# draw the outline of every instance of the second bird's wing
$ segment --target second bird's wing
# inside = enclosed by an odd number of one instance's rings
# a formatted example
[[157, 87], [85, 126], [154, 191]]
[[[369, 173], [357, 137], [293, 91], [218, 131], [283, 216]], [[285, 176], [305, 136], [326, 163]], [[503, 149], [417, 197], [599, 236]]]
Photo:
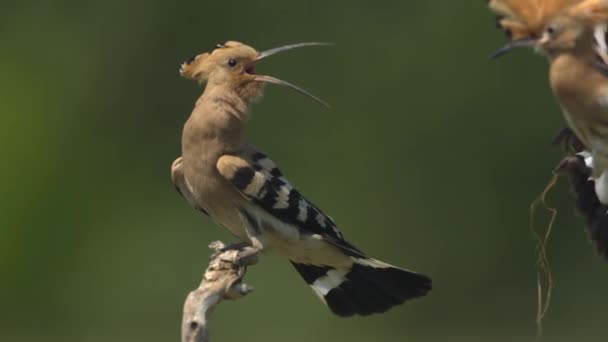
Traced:
[[594, 243], [599, 254], [608, 258], [608, 206], [600, 203], [595, 188], [595, 181], [591, 178], [593, 159], [591, 154], [577, 137], [571, 129], [567, 128], [560, 132], [560, 133], [553, 143], [561, 145], [566, 150], [570, 152], [560, 163], [555, 170], [567, 173], [570, 179], [571, 188], [576, 198], [575, 204], [578, 211], [583, 218], [590, 238]]
[[333, 220], [307, 199], [296, 189], [287, 180], [274, 162], [264, 154], [255, 150], [242, 156], [230, 155], [224, 155], [218, 160], [217, 167], [221, 175], [227, 180], [244, 196], [269, 214], [283, 222], [297, 228], [301, 234], [320, 236], [324, 240], [340, 248], [344, 253], [356, 257], [365, 257], [364, 253], [346, 241]]

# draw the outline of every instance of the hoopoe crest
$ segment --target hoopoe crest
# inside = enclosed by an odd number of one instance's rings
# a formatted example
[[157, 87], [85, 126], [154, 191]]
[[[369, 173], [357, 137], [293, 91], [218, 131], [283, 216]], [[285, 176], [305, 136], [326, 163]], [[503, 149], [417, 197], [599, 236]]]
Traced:
[[575, 48], [586, 33], [590, 33], [598, 25], [602, 25], [608, 21], [608, 0], [489, 0], [488, 4], [491, 10], [497, 14], [497, 24], [507, 35], [512, 41], [495, 53], [495, 58], [517, 47], [532, 47], [551, 56], [564, 50]]

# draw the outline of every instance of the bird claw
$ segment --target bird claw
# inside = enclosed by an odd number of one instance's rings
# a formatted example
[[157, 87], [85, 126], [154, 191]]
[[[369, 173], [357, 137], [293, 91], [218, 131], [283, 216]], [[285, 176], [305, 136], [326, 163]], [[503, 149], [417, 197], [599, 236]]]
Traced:
[[219, 241], [212, 241], [208, 246], [208, 247], [216, 252], [218, 252], [225, 248], [225, 244], [223, 242]]
[[226, 252], [234, 250], [235, 251], [240, 251], [244, 249], [249, 246], [246, 242], [241, 242], [230, 244], [227, 245], [220, 241], [215, 241], [211, 243], [210, 243], [208, 247], [214, 251], [210, 257], [210, 259], [213, 259]]
[[[217, 258], [224, 262], [236, 263], [240, 266], [248, 266], [257, 263], [258, 259], [257, 257], [260, 251], [260, 250], [251, 246], [245, 242], [240, 242], [227, 245], [220, 241], [215, 241], [209, 244], [209, 246], [214, 252], [210, 255], [210, 260], [213, 260]], [[231, 251], [235, 252], [228, 255], [222, 255]]]
[[254, 291], [254, 287], [244, 283], [240, 282], [235, 284], [222, 296], [226, 299], [230, 299], [232, 300], [240, 298], [247, 295], [252, 292]]
[[232, 250], [236, 250], [239, 251], [249, 246], [249, 244], [245, 242], [238, 242], [236, 243], [235, 243], [223, 246], [220, 250], [221, 253]]

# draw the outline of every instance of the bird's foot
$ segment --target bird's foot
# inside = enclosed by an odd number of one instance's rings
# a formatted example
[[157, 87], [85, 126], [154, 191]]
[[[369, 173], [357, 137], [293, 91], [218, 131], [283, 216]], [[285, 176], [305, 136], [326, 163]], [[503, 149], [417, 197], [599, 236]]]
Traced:
[[[216, 258], [220, 258], [224, 261], [234, 262], [236, 260], [241, 265], [251, 265], [257, 263], [257, 256], [260, 250], [251, 246], [246, 242], [240, 242], [227, 245], [219, 241], [215, 241], [208, 245], [214, 252], [210, 257], [211, 261]], [[223, 257], [224, 253], [228, 256]], [[233, 253], [227, 253], [229, 252], [235, 252]]]

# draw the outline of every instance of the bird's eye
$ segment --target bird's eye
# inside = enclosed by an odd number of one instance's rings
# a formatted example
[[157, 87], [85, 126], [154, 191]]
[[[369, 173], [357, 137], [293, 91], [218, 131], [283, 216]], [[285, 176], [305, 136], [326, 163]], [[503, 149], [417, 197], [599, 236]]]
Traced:
[[556, 33], [557, 29], [553, 26], [549, 26], [548, 28], [547, 26], [546, 32], [550, 35], [554, 35]]
[[231, 67], [235, 67], [237, 65], [237, 61], [234, 59], [229, 59], [228, 64]]

